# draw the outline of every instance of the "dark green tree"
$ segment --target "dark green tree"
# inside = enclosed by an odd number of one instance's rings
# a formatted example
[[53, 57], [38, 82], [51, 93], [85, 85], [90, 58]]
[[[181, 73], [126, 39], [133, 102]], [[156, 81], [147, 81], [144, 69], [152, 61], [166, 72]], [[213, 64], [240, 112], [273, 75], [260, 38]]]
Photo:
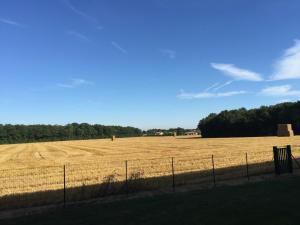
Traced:
[[271, 106], [263, 106], [259, 108], [247, 110], [244, 108], [233, 110], [228, 111], [228, 110], [223, 111], [217, 114], [211, 114], [206, 117], [199, 122], [198, 127], [201, 131], [203, 137], [229, 137], [262, 136], [267, 136], [276, 135], [277, 131], [277, 124], [284, 123], [291, 123], [295, 134], [300, 134], [300, 101], [293, 103], [283, 103]]

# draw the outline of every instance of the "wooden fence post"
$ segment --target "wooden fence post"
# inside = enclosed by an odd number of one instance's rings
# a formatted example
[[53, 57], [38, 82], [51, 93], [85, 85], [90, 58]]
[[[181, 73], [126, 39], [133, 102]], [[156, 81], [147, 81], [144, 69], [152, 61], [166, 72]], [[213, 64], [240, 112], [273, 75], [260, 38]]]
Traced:
[[126, 159], [125, 164], [125, 184], [126, 190], [126, 194], [127, 196], [129, 191], [128, 188], [128, 162]]
[[175, 179], [174, 164], [174, 159], [172, 156], [172, 184], [173, 192], [175, 192]]
[[293, 167], [292, 154], [291, 145], [287, 145], [287, 154], [288, 160], [287, 158], [288, 162], [288, 169], [289, 173], [293, 173]]
[[214, 188], [216, 186], [216, 182], [215, 173], [215, 168], [214, 161], [214, 157], [212, 154], [212, 172], [213, 176]]
[[64, 207], [66, 207], [66, 167], [64, 164], [63, 168], [64, 174]]
[[278, 167], [278, 162], [279, 164], [278, 159], [278, 151], [276, 146], [273, 147], [274, 162], [275, 170], [275, 174], [278, 175], [280, 174], [280, 171]]
[[249, 171], [248, 159], [248, 155], [246, 151], [246, 164], [247, 176], [248, 182], [250, 180]]

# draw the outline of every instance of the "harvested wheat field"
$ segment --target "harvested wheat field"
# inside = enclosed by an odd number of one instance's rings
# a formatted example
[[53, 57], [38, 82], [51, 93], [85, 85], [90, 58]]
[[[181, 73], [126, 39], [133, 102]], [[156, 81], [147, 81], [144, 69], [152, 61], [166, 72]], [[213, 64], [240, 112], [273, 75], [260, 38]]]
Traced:
[[127, 138], [117, 138], [114, 142], [109, 139], [53, 142], [26, 144], [0, 145], [0, 179], [1, 185], [0, 196], [19, 193], [61, 189], [63, 180], [63, 165], [66, 165], [67, 183], [69, 187], [101, 183], [110, 176], [115, 180], [121, 181], [125, 180], [125, 160], [128, 160], [128, 176], [139, 172], [139, 176], [150, 177], [166, 176], [171, 174], [171, 157], [174, 157], [174, 165], [176, 174], [194, 171], [207, 171], [212, 169], [211, 157], [213, 153], [216, 169], [245, 165], [245, 155], [247, 151], [249, 164], [254, 164], [272, 161], [272, 146], [292, 145], [294, 157], [300, 157], [300, 136], [293, 137], [264, 137], [242, 138], [212, 138], [208, 139], [196, 137], [149, 137]]
[[24, 144], [0, 145], [0, 166], [2, 169], [7, 168], [18, 168], [31, 167], [50, 166], [68, 164], [75, 164], [106, 161], [104, 162], [110, 162], [130, 160], [175, 157], [205, 157], [213, 154], [217, 157], [227, 155], [225, 156], [248, 153], [272, 152], [272, 146], [278, 146], [290, 144], [296, 146], [300, 145], [300, 135], [293, 137], [267, 137], [233, 138], [208, 138], [182, 137], [149, 137], [127, 138], [120, 138], [113, 141], [109, 139], [69, 141], [51, 142]]

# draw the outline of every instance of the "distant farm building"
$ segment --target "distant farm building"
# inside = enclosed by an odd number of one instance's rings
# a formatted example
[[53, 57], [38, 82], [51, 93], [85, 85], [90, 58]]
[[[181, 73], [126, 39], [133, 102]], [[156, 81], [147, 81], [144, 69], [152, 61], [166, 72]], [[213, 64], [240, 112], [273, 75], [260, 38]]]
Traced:
[[293, 133], [292, 125], [290, 124], [278, 124], [277, 132], [277, 136], [282, 137], [287, 137], [294, 136], [294, 131]]
[[163, 136], [165, 134], [162, 132], [155, 132], [155, 136]]
[[191, 136], [199, 135], [200, 134], [196, 131], [187, 131], [189, 132], [185, 132], [184, 135]]

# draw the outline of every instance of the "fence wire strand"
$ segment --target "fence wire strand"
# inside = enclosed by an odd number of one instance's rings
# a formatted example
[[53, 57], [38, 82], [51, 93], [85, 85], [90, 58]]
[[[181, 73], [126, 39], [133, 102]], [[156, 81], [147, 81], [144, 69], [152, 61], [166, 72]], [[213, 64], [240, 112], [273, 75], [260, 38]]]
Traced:
[[[211, 155], [205, 155], [201, 157], [190, 157], [158, 158], [138, 160], [119, 161], [109, 162], [103, 162], [80, 164], [66, 164], [64, 172], [64, 165], [58, 166], [0, 170], [0, 210], [5, 208], [28, 207], [34, 205], [40, 205], [56, 203], [60, 203], [64, 201], [74, 201], [116, 194], [132, 192], [143, 190], [173, 189], [176, 186], [191, 184], [212, 184], [213, 178], [217, 182], [224, 180], [231, 180], [268, 173], [274, 172], [273, 155], [271, 151], [247, 153], [248, 166], [246, 163], [246, 153], [238, 153], [227, 155], [217, 155], [213, 157], [213, 163]], [[293, 146], [293, 156], [300, 159], [300, 145], [298, 146]], [[67, 190], [64, 192], [64, 184]]]

